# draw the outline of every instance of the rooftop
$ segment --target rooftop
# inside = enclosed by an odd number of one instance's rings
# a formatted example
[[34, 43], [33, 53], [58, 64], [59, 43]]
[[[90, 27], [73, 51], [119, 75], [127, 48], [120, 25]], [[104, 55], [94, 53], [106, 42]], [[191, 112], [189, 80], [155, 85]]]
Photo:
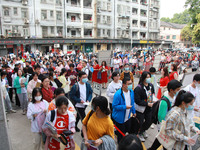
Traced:
[[185, 24], [178, 24], [174, 23], [166, 22], [161, 21], [160, 24], [161, 27], [170, 27], [176, 29], [181, 29], [185, 27], [187, 25]]

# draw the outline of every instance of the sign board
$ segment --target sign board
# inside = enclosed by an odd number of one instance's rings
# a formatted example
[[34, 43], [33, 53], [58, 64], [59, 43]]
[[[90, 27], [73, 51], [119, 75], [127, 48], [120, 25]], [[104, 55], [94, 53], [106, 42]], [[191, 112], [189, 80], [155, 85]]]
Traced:
[[93, 82], [93, 93], [97, 95], [98, 96], [102, 95], [101, 94], [102, 84], [96, 83], [98, 82]]
[[104, 50], [106, 51], [98, 51], [98, 61], [100, 65], [102, 61], [106, 61], [108, 67], [109, 65], [110, 67], [111, 60], [111, 56], [112, 58], [111, 53], [113, 51], [109, 50]]
[[161, 57], [161, 55], [156, 55], [154, 60], [153, 67], [157, 68], [156, 69], [157, 72], [159, 69]]

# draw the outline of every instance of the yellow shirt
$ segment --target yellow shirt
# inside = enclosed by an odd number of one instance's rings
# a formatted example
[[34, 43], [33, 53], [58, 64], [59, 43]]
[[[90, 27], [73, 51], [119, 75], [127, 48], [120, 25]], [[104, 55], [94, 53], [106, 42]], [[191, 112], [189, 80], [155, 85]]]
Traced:
[[88, 140], [96, 140], [105, 135], [110, 135], [114, 140], [114, 126], [112, 120], [108, 117], [110, 116], [107, 116], [103, 118], [99, 118], [96, 116], [96, 112], [93, 113], [88, 122], [88, 118], [90, 113], [90, 111], [86, 116], [82, 122], [85, 126], [87, 123], [87, 134]]

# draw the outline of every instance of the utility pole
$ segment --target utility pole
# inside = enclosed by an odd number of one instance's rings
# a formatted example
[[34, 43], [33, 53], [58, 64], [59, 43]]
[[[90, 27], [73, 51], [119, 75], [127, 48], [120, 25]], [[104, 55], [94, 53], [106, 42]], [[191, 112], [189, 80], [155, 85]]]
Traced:
[[64, 38], [66, 38], [66, 0], [64, 0]]
[[93, 7], [94, 5], [94, 19], [93, 17], [94, 21], [94, 38], [97, 38], [97, 0], [92, 1], [94, 2]]

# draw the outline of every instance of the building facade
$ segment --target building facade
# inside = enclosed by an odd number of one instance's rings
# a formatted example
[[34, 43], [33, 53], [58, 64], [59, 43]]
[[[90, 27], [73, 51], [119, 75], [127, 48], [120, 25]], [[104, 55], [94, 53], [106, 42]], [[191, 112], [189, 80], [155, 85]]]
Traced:
[[[160, 4], [159, 0], [0, 0], [0, 6], [1, 10], [0, 15], [0, 24], [1, 28], [0, 33], [4, 39], [1, 39], [4, 45], [4, 41], [10, 41], [10, 39], [32, 40], [36, 43], [12, 45], [7, 46], [11, 49], [19, 49], [17, 48], [34, 50], [38, 49], [46, 51], [53, 50], [57, 48], [63, 49], [65, 52], [73, 50], [77, 50], [87, 52], [94, 52], [100, 50], [111, 50], [117, 48], [123, 50], [128, 50], [132, 47], [145, 47], [150, 46], [157, 47], [160, 43], [159, 39], [160, 15]], [[58, 43], [52, 44], [48, 39], [56, 41], [65, 39], [63, 44]], [[96, 38], [104, 42], [93, 43], [87, 43], [87, 40], [92, 41], [92, 38], [96, 42]], [[70, 43], [65, 43], [72, 39], [74, 42]], [[116, 43], [119, 41], [124, 41], [126, 42]], [[44, 41], [42, 45], [40, 40]]]
[[165, 22], [161, 21], [160, 26], [160, 38], [163, 42], [163, 44], [165, 43], [169, 43], [167, 42], [172, 41], [172, 48], [181, 48], [188, 47], [192, 46], [192, 41], [182, 41], [181, 38], [181, 30], [187, 25], [185, 24], [178, 24]]

